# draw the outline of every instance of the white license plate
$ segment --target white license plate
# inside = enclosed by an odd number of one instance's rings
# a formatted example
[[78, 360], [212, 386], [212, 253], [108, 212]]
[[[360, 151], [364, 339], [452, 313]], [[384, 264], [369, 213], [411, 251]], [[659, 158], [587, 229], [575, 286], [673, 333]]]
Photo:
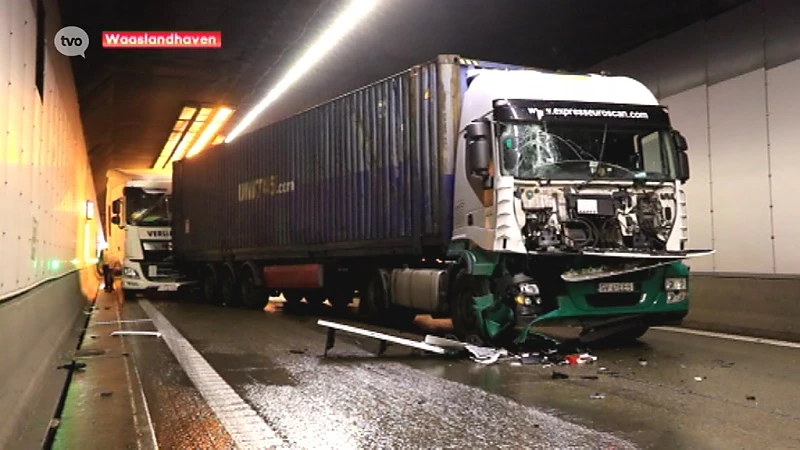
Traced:
[[173, 292], [178, 290], [178, 285], [163, 285], [158, 287], [158, 291], [171, 291]]
[[150, 265], [148, 268], [148, 276], [151, 277], [156, 277], [158, 274], [158, 267], [154, 265]]
[[613, 282], [611, 283], [599, 283], [598, 288], [598, 293], [626, 293], [635, 291], [634, 283], [630, 282]]

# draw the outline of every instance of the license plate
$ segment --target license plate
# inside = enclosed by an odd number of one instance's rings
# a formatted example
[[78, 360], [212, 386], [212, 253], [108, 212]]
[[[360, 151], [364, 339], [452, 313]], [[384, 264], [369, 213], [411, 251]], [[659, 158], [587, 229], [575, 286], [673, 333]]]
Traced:
[[625, 293], [634, 291], [634, 283], [630, 282], [614, 282], [610, 283], [599, 283], [598, 288], [598, 293]]
[[158, 291], [171, 291], [173, 292], [178, 290], [178, 285], [163, 285], [158, 287]]
[[148, 276], [151, 277], [156, 277], [158, 274], [158, 267], [154, 265], [152, 265], [148, 267]]

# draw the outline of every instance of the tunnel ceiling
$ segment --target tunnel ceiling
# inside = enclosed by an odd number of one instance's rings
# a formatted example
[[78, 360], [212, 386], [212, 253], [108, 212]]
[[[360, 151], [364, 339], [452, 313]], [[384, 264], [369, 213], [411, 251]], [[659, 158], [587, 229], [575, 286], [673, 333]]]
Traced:
[[[105, 170], [112, 167], [141, 168], [153, 166], [184, 104], [190, 101], [232, 105], [244, 114], [249, 102], [257, 101], [301, 51], [346, 2], [342, 0], [147, 0], [125, 1], [61, 0], [62, 24], [84, 27], [92, 42], [85, 59], [72, 58], [80, 98], [82, 119], [98, 191], [102, 194]], [[378, 78], [386, 76], [441, 53], [457, 53], [468, 57], [554, 69], [579, 70], [658, 37], [740, 5], [748, 0], [673, 0], [653, 1], [631, 0], [383, 0], [368, 21], [358, 27], [347, 40], [300, 83], [266, 111], [258, 123], [273, 121]], [[222, 49], [148, 50], [112, 50], [100, 48], [100, 31], [222, 31]], [[235, 114], [229, 126], [238, 120]]]

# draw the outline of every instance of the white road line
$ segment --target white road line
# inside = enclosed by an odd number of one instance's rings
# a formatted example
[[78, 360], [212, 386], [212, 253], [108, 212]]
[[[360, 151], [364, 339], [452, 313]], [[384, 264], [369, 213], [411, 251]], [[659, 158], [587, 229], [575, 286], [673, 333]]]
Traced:
[[776, 346], [790, 348], [800, 349], [800, 343], [770, 339], [746, 336], [715, 332], [673, 327], [653, 327], [652, 329], [670, 332], [689, 334], [708, 337], [712, 337], [730, 340]]
[[162, 333], [164, 340], [184, 370], [239, 448], [243, 449], [278, 448], [286, 447], [286, 444], [266, 423], [222, 378], [202, 356], [149, 301], [142, 299], [138, 303], [153, 321], [154, 326]]

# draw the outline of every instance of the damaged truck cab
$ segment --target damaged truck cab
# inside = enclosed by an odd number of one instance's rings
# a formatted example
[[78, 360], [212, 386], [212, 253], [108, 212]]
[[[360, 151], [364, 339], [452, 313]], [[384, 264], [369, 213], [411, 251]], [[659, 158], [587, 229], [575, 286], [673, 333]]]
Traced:
[[457, 335], [468, 340], [493, 341], [513, 330], [523, 329], [517, 339], [524, 339], [531, 326], [571, 325], [583, 327], [583, 339], [613, 337], [634, 339], [644, 334], [650, 326], [680, 323], [689, 310], [689, 268], [680, 261], [711, 251], [686, 251], [687, 219], [683, 184], [690, 178], [686, 139], [671, 126], [668, 112], [643, 84], [626, 77], [567, 75], [525, 71], [486, 71], [474, 77], [464, 96], [456, 155], [452, 237], [449, 255], [460, 260], [449, 305]]

